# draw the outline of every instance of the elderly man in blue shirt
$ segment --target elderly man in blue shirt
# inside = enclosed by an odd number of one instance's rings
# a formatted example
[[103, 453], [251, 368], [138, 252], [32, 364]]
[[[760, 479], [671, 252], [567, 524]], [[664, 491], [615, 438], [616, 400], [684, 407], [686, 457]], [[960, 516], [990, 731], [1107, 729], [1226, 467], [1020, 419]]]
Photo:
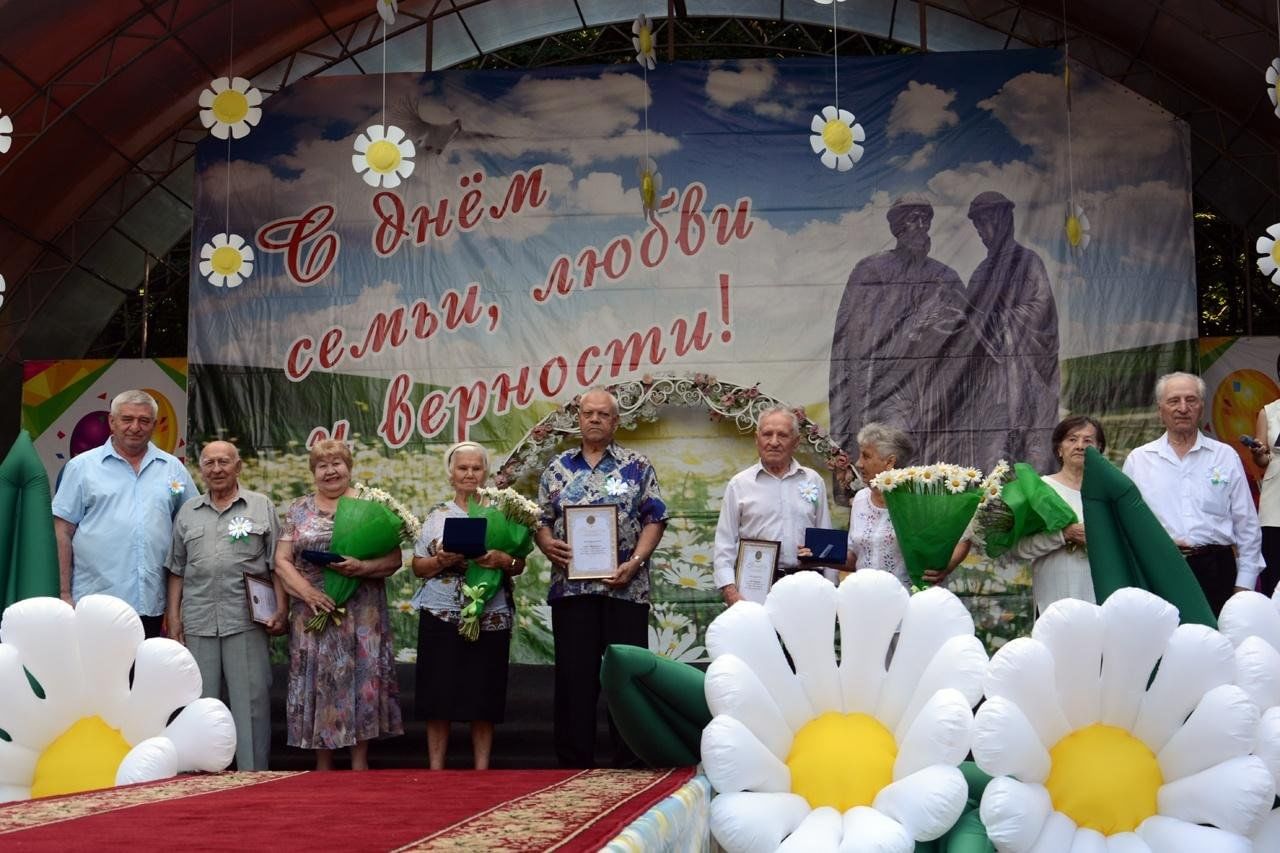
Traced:
[[110, 439], [101, 447], [82, 453], [66, 464], [52, 507], [60, 568], [62, 598], [72, 604], [84, 596], [97, 593], [113, 595], [125, 601], [139, 613], [147, 637], [161, 635], [166, 592], [165, 562], [170, 548], [173, 518], [184, 502], [197, 494], [195, 484], [180, 459], [157, 448], [150, 440], [156, 426], [158, 405], [146, 391], [128, 390], [113, 398], [109, 415]]

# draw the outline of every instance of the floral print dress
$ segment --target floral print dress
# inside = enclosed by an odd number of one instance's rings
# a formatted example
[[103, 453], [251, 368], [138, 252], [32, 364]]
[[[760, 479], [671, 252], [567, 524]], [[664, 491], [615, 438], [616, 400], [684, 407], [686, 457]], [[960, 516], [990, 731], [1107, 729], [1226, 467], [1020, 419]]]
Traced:
[[[347, 616], [338, 624], [330, 624], [320, 632], [307, 632], [304, 625], [313, 613], [301, 599], [292, 598], [289, 613], [290, 639], [290, 670], [286, 704], [288, 745], [309, 749], [334, 749], [352, 746], [357, 742], [403, 733], [394, 660], [394, 651], [384, 579], [364, 579], [345, 606]], [[286, 511], [281, 540], [292, 540], [294, 566], [303, 577], [318, 588], [323, 588], [323, 568], [300, 557], [303, 550], [329, 550], [334, 516], [317, 508], [313, 494], [295, 500]]]

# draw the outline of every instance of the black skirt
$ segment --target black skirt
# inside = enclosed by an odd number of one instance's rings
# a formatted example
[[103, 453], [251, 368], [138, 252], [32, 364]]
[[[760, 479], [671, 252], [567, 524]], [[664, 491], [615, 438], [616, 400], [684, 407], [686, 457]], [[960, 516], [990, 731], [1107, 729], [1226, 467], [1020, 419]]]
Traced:
[[415, 717], [422, 720], [482, 720], [500, 724], [504, 720], [511, 630], [481, 631], [477, 640], [471, 642], [458, 634], [458, 626], [440, 619], [426, 611], [420, 611], [416, 671]]

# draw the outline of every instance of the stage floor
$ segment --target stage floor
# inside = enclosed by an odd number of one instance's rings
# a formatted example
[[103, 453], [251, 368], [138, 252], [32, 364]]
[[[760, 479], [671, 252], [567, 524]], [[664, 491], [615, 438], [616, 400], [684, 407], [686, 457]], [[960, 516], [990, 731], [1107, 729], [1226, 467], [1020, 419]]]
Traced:
[[273, 848], [319, 850], [403, 850], [545, 851], [706, 849], [706, 803], [710, 792], [704, 779], [688, 768], [671, 770], [377, 771], [226, 773], [186, 776], [164, 781], [0, 806], [0, 848], [7, 850], [135, 849], [248, 850]]

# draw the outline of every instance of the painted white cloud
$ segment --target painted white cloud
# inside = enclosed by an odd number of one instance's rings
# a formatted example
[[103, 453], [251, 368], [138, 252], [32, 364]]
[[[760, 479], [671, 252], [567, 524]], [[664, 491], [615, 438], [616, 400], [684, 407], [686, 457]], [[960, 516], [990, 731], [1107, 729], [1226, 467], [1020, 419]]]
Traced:
[[907, 134], [915, 134], [925, 137], [930, 137], [943, 129], [958, 124], [959, 116], [949, 108], [956, 97], [956, 92], [942, 89], [933, 84], [911, 81], [894, 101], [887, 127], [887, 134], [890, 139]]
[[936, 143], [930, 142], [915, 151], [910, 156], [899, 155], [891, 159], [891, 164], [898, 169], [905, 171], [917, 171], [928, 165], [936, 149]]
[[761, 61], [744, 61], [733, 67], [716, 68], [708, 73], [705, 87], [707, 96], [713, 104], [725, 108], [732, 108], [744, 102], [749, 102], [761, 99], [773, 88], [776, 78], [776, 69], [773, 64]]

